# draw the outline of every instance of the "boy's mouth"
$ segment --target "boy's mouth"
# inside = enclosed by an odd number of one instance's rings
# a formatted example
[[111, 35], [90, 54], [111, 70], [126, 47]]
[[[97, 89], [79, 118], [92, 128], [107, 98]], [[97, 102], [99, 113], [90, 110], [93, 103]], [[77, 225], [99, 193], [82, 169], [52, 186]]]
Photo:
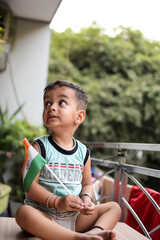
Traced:
[[58, 117], [54, 115], [51, 115], [47, 118], [50, 119], [54, 119], [58, 118]]

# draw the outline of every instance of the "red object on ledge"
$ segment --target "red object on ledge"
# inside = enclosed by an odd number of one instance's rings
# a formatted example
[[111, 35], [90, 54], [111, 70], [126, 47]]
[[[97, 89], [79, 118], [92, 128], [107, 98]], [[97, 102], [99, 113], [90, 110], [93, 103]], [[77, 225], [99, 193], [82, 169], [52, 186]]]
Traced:
[[[157, 211], [153, 205], [150, 201], [138, 186], [133, 186], [131, 190], [129, 201], [130, 206], [131, 206], [138, 216], [144, 225], [148, 232], [149, 232], [160, 224], [160, 215]], [[130, 212], [128, 209], [128, 215], [126, 220], [126, 224], [130, 226], [139, 232], [144, 235], [144, 233], [143, 231], [136, 220]], [[160, 193], [155, 191], [151, 189], [145, 188], [147, 191], [149, 193], [159, 206], [160, 206]], [[160, 229], [159, 229], [152, 234], [151, 235], [152, 240], [160, 240]]]

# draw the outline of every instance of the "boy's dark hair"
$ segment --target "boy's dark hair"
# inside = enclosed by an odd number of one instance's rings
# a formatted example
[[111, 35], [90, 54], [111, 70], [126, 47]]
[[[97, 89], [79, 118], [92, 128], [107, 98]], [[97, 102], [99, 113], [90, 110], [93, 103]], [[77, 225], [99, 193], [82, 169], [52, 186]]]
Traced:
[[78, 108], [81, 109], [85, 110], [85, 112], [87, 108], [88, 98], [85, 91], [81, 88], [78, 84], [70, 82], [66, 80], [62, 80], [60, 81], [56, 81], [49, 84], [45, 87], [44, 92], [44, 93], [49, 90], [51, 90], [57, 87], [68, 87], [74, 90], [75, 91], [76, 99], [77, 97]]

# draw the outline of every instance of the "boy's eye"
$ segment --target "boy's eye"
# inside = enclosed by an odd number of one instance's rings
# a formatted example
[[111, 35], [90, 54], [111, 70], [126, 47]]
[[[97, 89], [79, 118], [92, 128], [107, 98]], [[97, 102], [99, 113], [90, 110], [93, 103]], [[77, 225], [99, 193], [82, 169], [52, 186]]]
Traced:
[[45, 105], [46, 107], [51, 105], [51, 103], [50, 102], [46, 102]]
[[60, 106], [62, 106], [66, 105], [66, 102], [63, 100], [62, 99], [59, 103]]

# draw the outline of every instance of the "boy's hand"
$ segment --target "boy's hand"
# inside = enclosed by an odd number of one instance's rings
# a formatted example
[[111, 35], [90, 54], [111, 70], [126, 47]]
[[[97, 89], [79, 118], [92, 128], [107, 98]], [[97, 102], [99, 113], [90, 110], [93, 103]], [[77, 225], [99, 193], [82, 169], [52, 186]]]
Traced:
[[82, 208], [81, 213], [84, 215], [92, 215], [94, 213], [95, 209], [95, 205], [92, 201], [88, 201], [84, 203], [84, 208]]
[[67, 195], [63, 197], [58, 197], [55, 202], [55, 208], [62, 211], [81, 211], [82, 207], [83, 204], [81, 199], [79, 197], [72, 195], [68, 194], [70, 195]]

